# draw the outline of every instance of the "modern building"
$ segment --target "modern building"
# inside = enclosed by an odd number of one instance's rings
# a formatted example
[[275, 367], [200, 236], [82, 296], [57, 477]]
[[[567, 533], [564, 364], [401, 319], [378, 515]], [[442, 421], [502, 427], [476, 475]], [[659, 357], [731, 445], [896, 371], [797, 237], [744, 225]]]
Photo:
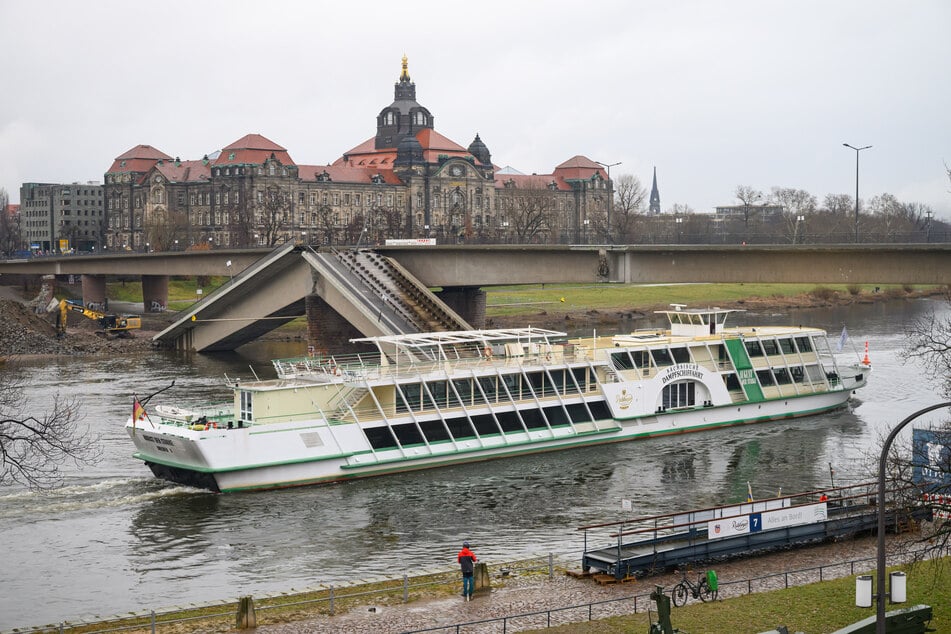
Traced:
[[442, 242], [577, 242], [605, 235], [614, 188], [602, 166], [580, 155], [559, 164], [551, 173], [526, 175], [513, 170], [498, 170], [478, 132], [466, 148], [435, 131], [433, 113], [418, 103], [405, 56], [392, 101], [377, 114], [374, 135], [346, 152], [330, 165], [298, 165], [285, 148], [258, 134], [249, 134], [201, 160], [182, 161], [147, 145], [139, 145], [117, 157], [105, 175], [106, 241], [110, 248], [149, 249], [206, 248], [210, 246], [275, 245], [292, 239], [315, 244], [372, 244], [390, 238], [434, 238]]
[[78, 251], [93, 252], [102, 247], [104, 222], [103, 187], [99, 182], [90, 181], [85, 183], [58, 184], [48, 183], [23, 183], [20, 189], [20, 234], [23, 244], [32, 251], [50, 253], [64, 253]]

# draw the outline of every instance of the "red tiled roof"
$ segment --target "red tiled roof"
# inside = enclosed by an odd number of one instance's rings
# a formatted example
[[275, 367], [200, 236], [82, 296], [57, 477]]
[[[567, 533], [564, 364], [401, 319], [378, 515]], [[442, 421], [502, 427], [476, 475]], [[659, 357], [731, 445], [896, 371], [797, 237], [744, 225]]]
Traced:
[[600, 174], [602, 179], [607, 180], [607, 174], [600, 165], [584, 156], [578, 155], [557, 166], [554, 171], [554, 174], [568, 180], [583, 179], [588, 179], [596, 172]]
[[333, 165], [319, 166], [302, 165], [297, 167], [299, 176], [303, 181], [315, 181], [320, 174], [326, 171], [332, 182], [356, 184], [367, 184], [372, 183], [372, 176], [377, 175], [382, 176], [386, 184], [401, 184], [400, 180], [394, 173], [390, 167], [356, 167], [335, 162]]
[[[386, 166], [392, 165], [397, 156], [396, 147], [376, 150], [375, 145], [375, 137], [373, 137], [344, 153], [343, 157], [334, 162], [334, 165], [350, 165], [359, 167]], [[423, 156], [425, 161], [433, 163], [438, 162], [440, 154], [455, 157], [470, 157], [468, 150], [432, 129], [426, 128], [417, 132], [416, 137], [423, 149]]]
[[570, 191], [572, 188], [563, 177], [552, 174], [534, 174], [530, 175], [518, 174], [500, 174], [496, 173], [494, 181], [496, 189], [505, 189], [505, 183], [510, 181], [514, 183], [515, 187], [521, 189], [547, 189], [554, 180], [556, 184], [557, 191]]
[[163, 175], [170, 182], [174, 182], [179, 183], [205, 181], [209, 180], [211, 175], [210, 163], [203, 160], [191, 161], [173, 161], [169, 162], [163, 161], [155, 165], [155, 169]]
[[114, 162], [106, 173], [143, 172], [148, 171], [158, 160], [173, 160], [171, 157], [151, 146], [147, 145], [137, 145], [121, 155], [115, 158]]
[[214, 166], [225, 165], [251, 164], [256, 165], [262, 164], [273, 155], [282, 165], [295, 165], [286, 149], [263, 136], [258, 134], [248, 134], [222, 149], [219, 155], [214, 161]]

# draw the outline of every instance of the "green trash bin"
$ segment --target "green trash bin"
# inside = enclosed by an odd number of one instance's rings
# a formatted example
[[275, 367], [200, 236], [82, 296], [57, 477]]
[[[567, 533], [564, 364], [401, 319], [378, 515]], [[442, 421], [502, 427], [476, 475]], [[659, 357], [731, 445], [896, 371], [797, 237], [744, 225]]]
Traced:
[[708, 586], [710, 587], [711, 591], [718, 592], [718, 579], [717, 574], [715, 570], [708, 570], [706, 574]]

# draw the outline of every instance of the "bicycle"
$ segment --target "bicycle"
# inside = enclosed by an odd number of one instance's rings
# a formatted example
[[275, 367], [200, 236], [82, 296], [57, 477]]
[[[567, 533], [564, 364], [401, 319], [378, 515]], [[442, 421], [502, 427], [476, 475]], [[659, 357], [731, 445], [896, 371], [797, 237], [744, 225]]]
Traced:
[[673, 602], [676, 607], [681, 607], [686, 604], [688, 597], [698, 598], [703, 602], [716, 600], [718, 595], [718, 587], [716, 584], [716, 573], [713, 571], [709, 571], [705, 574], [702, 573], [698, 575], [698, 580], [695, 584], [687, 578], [688, 571], [683, 571], [681, 580], [673, 589], [671, 593]]

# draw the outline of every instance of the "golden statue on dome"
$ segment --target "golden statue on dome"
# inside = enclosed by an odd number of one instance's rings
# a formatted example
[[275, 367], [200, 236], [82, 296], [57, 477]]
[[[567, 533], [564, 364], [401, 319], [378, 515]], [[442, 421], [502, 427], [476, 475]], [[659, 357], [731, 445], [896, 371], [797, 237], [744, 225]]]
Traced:
[[408, 71], [408, 59], [405, 53], [402, 59], [402, 69], [400, 77], [400, 81], [404, 80], [410, 81], [410, 77]]

